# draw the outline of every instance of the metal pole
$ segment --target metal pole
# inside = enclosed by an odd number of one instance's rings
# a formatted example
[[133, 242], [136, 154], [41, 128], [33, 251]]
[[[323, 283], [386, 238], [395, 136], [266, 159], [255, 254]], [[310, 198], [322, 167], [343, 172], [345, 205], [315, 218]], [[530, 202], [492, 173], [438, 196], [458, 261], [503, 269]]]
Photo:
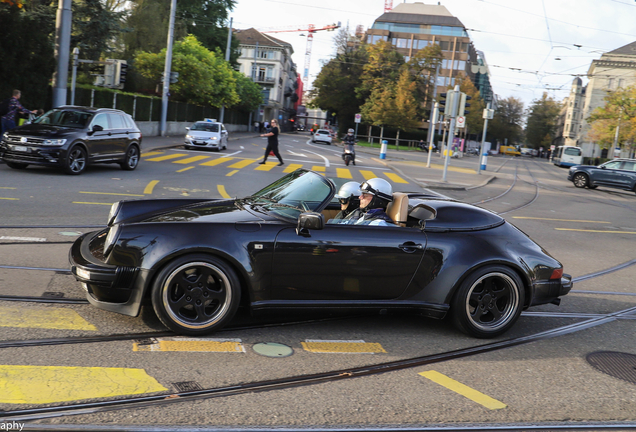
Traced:
[[75, 47], [73, 50], [72, 76], [71, 93], [71, 98], [70, 105], [74, 105], [75, 103], [75, 96], [76, 80], [78, 61], [79, 52], [79, 48]]
[[616, 147], [617, 149], [619, 135], [620, 127], [620, 117], [622, 114], [622, 106], [619, 113], [618, 122], [618, 123], [616, 127], [614, 141], [613, 143], [612, 156], [615, 152]]
[[[230, 18], [230, 22], [229, 25], [227, 42], [225, 56], [225, 61], [229, 63], [230, 57], [231, 48], [232, 32], [232, 26], [233, 18]], [[219, 121], [222, 123], [224, 122], [225, 106], [225, 104], [223, 104], [220, 111], [220, 117]]]
[[430, 133], [429, 140], [429, 148], [426, 167], [430, 167], [431, 157], [433, 147], [434, 135], [434, 129], [438, 118], [439, 104], [435, 101], [430, 120], [429, 129], [433, 133]]
[[172, 48], [174, 37], [174, 29], [177, 0], [171, 0], [171, 11], [169, 23], [169, 28], [167, 40], [167, 45], [165, 63], [164, 67], [162, 101], [162, 110], [160, 126], [160, 132], [161, 136], [166, 136], [166, 122], [168, 107], [168, 99], [171, 69], [172, 55]]
[[[479, 161], [478, 174], [481, 174], [481, 164], [482, 152], [485, 152], [485, 140], [487, 129], [488, 121], [488, 117], [487, 115], [484, 121], [484, 127], [483, 131], [482, 138], [481, 146], [479, 154]], [[490, 110], [491, 104], [489, 101], [487, 105], [487, 110]]]
[[[439, 70], [439, 64], [436, 69], [435, 80], [433, 84], [433, 97], [431, 101], [431, 119], [433, 116], [434, 107], [437, 106], [436, 98], [437, 96], [437, 82]], [[431, 142], [434, 140], [434, 134], [435, 126], [432, 121], [429, 125], [428, 137], [428, 141]]]
[[459, 85], [455, 85], [454, 92], [456, 93], [453, 99], [450, 122], [448, 138], [448, 143], [446, 149], [446, 154], [443, 172], [442, 182], [446, 182], [447, 172], [447, 168], [449, 163], [450, 155], [450, 151], [454, 137], [456, 120], [460, 98], [459, 95], [460, 90]]
[[53, 107], [55, 108], [66, 104], [68, 79], [68, 73], [71, 32], [72, 15], [71, 6], [72, 0], [59, 0], [57, 12], [56, 23], [55, 50], [55, 57], [57, 61], [57, 66], [56, 71], [53, 76]]

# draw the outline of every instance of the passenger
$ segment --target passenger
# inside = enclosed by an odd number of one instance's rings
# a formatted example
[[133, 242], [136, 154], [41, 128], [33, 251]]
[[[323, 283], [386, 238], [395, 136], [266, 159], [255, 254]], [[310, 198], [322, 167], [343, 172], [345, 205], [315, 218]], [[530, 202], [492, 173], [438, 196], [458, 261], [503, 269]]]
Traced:
[[374, 178], [364, 182], [360, 186], [361, 193], [360, 198], [360, 208], [352, 213], [348, 220], [347, 224], [381, 226], [395, 226], [394, 222], [386, 213], [386, 209], [389, 203], [393, 200], [391, 184], [386, 180], [378, 178]]
[[360, 206], [360, 202], [359, 195], [361, 194], [360, 185], [354, 181], [343, 184], [338, 192], [335, 196], [339, 200], [341, 207], [341, 211], [332, 219], [327, 222], [329, 223], [341, 223], [345, 220], [349, 219]]

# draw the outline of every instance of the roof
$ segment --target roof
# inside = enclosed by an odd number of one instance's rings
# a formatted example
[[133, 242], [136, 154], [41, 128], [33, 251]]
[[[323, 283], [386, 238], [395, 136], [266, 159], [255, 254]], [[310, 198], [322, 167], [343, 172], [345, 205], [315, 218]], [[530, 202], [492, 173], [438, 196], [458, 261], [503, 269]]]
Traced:
[[254, 45], [258, 42], [259, 46], [274, 47], [280, 48], [287, 47], [293, 51], [292, 45], [286, 42], [260, 32], [253, 28], [245, 30], [234, 30], [234, 37], [243, 45]]
[[605, 54], [631, 55], [632, 55], [636, 56], [636, 41], [616, 49]]
[[442, 5], [427, 5], [421, 2], [413, 3], [401, 3], [397, 5], [389, 12], [385, 13], [375, 20], [377, 22], [402, 23], [414, 24], [437, 25], [464, 27], [461, 21], [455, 17]]

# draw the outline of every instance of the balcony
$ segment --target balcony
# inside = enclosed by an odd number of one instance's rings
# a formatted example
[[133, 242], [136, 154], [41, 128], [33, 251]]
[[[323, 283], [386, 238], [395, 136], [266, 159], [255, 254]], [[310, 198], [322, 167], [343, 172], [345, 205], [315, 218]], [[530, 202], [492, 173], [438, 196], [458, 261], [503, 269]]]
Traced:
[[256, 83], [273, 84], [275, 83], [275, 78], [271, 77], [258, 76], [254, 79]]

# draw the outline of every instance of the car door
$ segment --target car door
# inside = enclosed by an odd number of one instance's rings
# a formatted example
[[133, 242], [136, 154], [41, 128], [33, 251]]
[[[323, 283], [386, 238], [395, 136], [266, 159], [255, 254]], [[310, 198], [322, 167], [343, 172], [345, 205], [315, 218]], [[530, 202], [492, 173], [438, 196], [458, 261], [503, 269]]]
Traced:
[[620, 174], [619, 169], [622, 161], [611, 161], [604, 164], [598, 169], [594, 170], [593, 177], [595, 183], [605, 185], [611, 186], [620, 187], [620, 179], [619, 181]]
[[221, 142], [222, 146], [227, 146], [228, 142], [228, 132], [225, 127], [224, 124], [221, 124]]
[[623, 161], [621, 166], [620, 173], [620, 179], [619, 179], [621, 187], [628, 189], [633, 189], [634, 181], [636, 177], [636, 162], [630, 161]]
[[[90, 159], [97, 160], [103, 159], [105, 157], [112, 151], [113, 144], [112, 143], [112, 134], [107, 114], [105, 113], [99, 113], [94, 116], [88, 129], [93, 132], [88, 136], [87, 145]], [[95, 130], [95, 125], [102, 129], [99, 130]]]
[[112, 142], [111, 153], [107, 156], [114, 158], [121, 158], [126, 150], [129, 130], [128, 129], [127, 123], [121, 114], [114, 112], [108, 113], [108, 115], [111, 127], [110, 133], [111, 133]]
[[426, 235], [418, 229], [392, 226], [363, 226], [328, 224], [321, 230], [313, 230], [306, 236], [298, 235], [294, 228], [283, 229], [277, 236], [274, 249], [272, 277], [272, 300], [384, 300], [397, 298], [405, 291], [419, 266], [426, 246]]

